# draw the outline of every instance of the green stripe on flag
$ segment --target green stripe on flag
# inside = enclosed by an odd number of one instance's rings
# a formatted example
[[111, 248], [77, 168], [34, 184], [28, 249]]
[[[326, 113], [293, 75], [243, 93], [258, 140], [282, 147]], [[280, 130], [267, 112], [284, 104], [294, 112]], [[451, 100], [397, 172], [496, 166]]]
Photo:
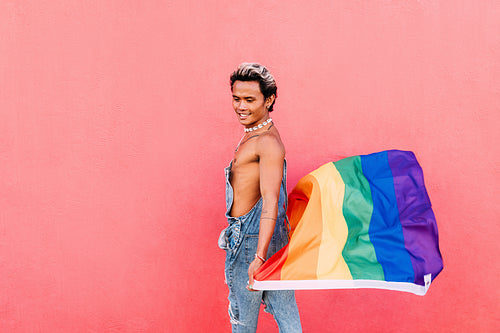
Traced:
[[343, 212], [348, 228], [348, 235], [346, 243], [342, 253], [343, 257], [349, 268], [353, 279], [363, 279], [384, 280], [384, 275], [382, 267], [377, 260], [374, 247], [369, 238], [369, 226], [372, 214], [373, 208], [370, 186], [363, 174], [360, 156], [353, 156], [333, 163], [339, 172], [345, 184], [345, 194], [343, 204]]

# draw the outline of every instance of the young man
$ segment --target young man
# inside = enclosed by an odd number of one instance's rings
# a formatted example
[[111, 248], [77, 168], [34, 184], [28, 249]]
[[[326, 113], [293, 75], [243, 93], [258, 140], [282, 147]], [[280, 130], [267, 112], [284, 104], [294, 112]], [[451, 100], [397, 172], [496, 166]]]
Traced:
[[276, 84], [273, 77], [265, 67], [259, 64], [243, 63], [230, 77], [234, 111], [238, 120], [245, 128], [244, 134], [235, 150], [234, 158], [225, 170], [226, 178], [226, 215], [229, 225], [223, 232], [219, 240], [219, 245], [226, 250], [225, 275], [229, 290], [229, 314], [233, 332], [256, 332], [260, 303], [265, 303], [266, 311], [273, 314], [281, 332], [301, 332], [300, 319], [293, 291], [256, 291], [252, 289], [254, 272], [272, 255], [288, 242], [288, 229], [285, 220], [287, 198], [286, 187], [286, 171], [285, 150], [278, 131], [269, 114], [272, 110], [277, 94]]

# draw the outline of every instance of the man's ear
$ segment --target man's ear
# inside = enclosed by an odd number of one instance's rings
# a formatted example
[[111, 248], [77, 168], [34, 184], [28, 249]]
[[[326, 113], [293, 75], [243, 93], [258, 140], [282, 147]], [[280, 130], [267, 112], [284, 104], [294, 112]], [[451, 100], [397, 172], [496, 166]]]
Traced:
[[275, 95], [274, 94], [270, 96], [266, 99], [265, 104], [267, 109], [269, 109], [273, 103], [275, 99]]

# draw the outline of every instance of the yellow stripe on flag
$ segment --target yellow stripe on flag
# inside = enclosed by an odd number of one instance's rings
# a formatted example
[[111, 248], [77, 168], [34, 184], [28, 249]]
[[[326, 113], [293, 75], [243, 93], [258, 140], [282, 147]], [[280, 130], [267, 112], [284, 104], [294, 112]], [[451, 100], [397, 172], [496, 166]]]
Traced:
[[333, 163], [328, 163], [311, 173], [311, 175], [322, 181], [318, 183], [320, 187], [321, 197], [322, 225], [323, 229], [318, 257], [317, 274], [317, 279], [338, 279], [351, 280], [352, 276], [346, 263], [342, 255], [342, 251], [348, 236], [348, 229], [343, 214], [342, 206], [344, 201], [345, 185], [338, 171], [335, 167]]

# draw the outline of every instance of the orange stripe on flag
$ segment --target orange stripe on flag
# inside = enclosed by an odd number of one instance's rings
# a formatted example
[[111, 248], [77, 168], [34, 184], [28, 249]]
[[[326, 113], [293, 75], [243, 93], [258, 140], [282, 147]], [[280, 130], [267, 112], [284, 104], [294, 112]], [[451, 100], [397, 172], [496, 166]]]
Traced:
[[[281, 276], [281, 280], [302, 280], [317, 279], [316, 273], [319, 254], [319, 244], [320, 246], [323, 230], [321, 205], [319, 200], [313, 200], [309, 203], [309, 198], [313, 196], [320, 196], [319, 184], [314, 176], [308, 175], [301, 179], [290, 195], [290, 203], [288, 211], [291, 212], [290, 221], [292, 229], [291, 239], [288, 248], [288, 256], [282, 269]], [[307, 225], [299, 223], [303, 215], [308, 217], [308, 221]]]

